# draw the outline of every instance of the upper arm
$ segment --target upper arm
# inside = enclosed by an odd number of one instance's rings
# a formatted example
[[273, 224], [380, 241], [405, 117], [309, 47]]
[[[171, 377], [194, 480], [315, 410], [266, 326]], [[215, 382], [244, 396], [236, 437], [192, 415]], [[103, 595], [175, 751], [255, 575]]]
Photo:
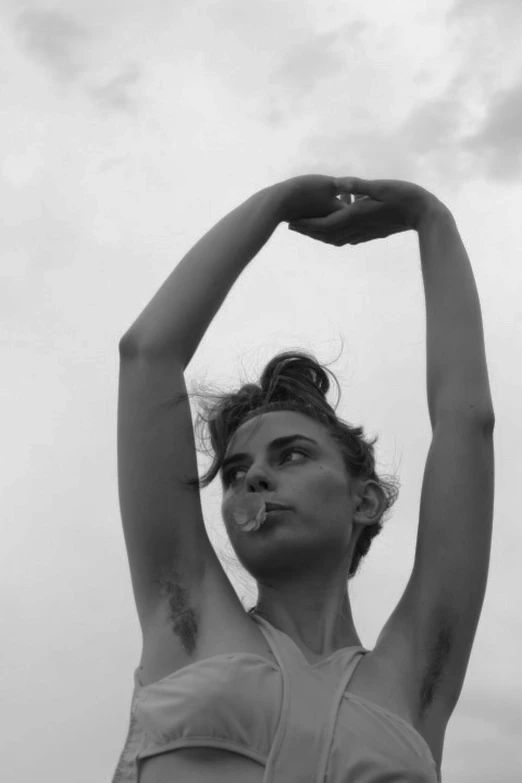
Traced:
[[487, 582], [491, 545], [494, 491], [494, 466], [493, 423], [466, 415], [451, 414], [436, 423], [424, 473], [414, 567], [408, 584], [395, 610], [384, 627], [377, 644], [394, 662], [405, 688], [410, 688], [412, 703], [416, 703], [419, 718], [431, 722], [433, 730], [442, 732], [458, 700], [464, 681], [483, 604]]
[[424, 700], [429, 703], [433, 698], [444, 698], [452, 708], [456, 705], [463, 685], [486, 592], [491, 548], [494, 495], [494, 461], [493, 422], [465, 414], [454, 413], [436, 423], [426, 464], [421, 496], [419, 523], [410, 599], [414, 608], [414, 617], [421, 635], [417, 642], [426, 645], [424, 668]]
[[161, 580], [173, 571], [185, 586], [200, 585], [206, 563], [215, 554], [204, 525], [199, 488], [186, 487], [182, 482], [198, 476], [195, 444], [190, 409], [187, 399], [176, 401], [177, 396], [186, 392], [182, 366], [174, 360], [127, 354], [120, 342], [120, 360], [117, 439], [119, 503], [134, 595], [142, 631], [159, 604]]

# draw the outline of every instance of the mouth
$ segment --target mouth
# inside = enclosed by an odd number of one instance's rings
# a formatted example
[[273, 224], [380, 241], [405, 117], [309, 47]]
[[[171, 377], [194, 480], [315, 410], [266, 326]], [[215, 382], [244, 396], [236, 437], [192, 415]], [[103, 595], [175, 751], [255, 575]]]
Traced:
[[281, 504], [268, 503], [267, 502], [265, 507], [267, 513], [276, 512], [287, 510], [290, 508], [286, 506]]

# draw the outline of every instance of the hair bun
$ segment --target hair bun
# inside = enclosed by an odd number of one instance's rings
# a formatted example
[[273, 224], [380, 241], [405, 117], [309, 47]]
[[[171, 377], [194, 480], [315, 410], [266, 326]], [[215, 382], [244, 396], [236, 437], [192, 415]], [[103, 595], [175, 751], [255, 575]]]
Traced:
[[306, 388], [307, 393], [319, 398], [324, 405], [331, 384], [325, 371], [313, 355], [303, 351], [292, 352], [288, 351], [279, 354], [271, 359], [264, 370], [260, 379], [260, 385], [266, 402], [277, 401], [283, 401], [287, 399], [295, 400], [302, 396], [303, 387]]

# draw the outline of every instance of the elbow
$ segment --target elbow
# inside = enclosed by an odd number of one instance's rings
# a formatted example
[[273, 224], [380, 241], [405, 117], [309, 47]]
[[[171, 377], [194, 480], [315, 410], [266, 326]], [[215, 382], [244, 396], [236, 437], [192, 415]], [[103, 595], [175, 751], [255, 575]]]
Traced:
[[135, 340], [130, 333], [126, 333], [119, 341], [119, 352], [120, 358], [128, 358], [135, 357], [137, 353], [137, 344]]
[[493, 408], [488, 406], [462, 405], [453, 405], [438, 409], [435, 418], [435, 422], [445, 419], [450, 419], [456, 422], [466, 422], [481, 430], [485, 434], [493, 434], [495, 426], [495, 414]]

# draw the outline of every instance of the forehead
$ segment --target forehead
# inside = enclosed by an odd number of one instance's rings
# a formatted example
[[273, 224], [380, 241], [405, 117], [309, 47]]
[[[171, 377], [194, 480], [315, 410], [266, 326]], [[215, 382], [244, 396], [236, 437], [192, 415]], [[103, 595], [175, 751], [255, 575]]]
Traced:
[[236, 431], [229, 442], [226, 453], [229, 457], [232, 453], [265, 448], [273, 439], [290, 435], [300, 434], [310, 437], [327, 446], [328, 434], [321, 424], [300, 413], [292, 411], [275, 411], [258, 415], [241, 425]]

